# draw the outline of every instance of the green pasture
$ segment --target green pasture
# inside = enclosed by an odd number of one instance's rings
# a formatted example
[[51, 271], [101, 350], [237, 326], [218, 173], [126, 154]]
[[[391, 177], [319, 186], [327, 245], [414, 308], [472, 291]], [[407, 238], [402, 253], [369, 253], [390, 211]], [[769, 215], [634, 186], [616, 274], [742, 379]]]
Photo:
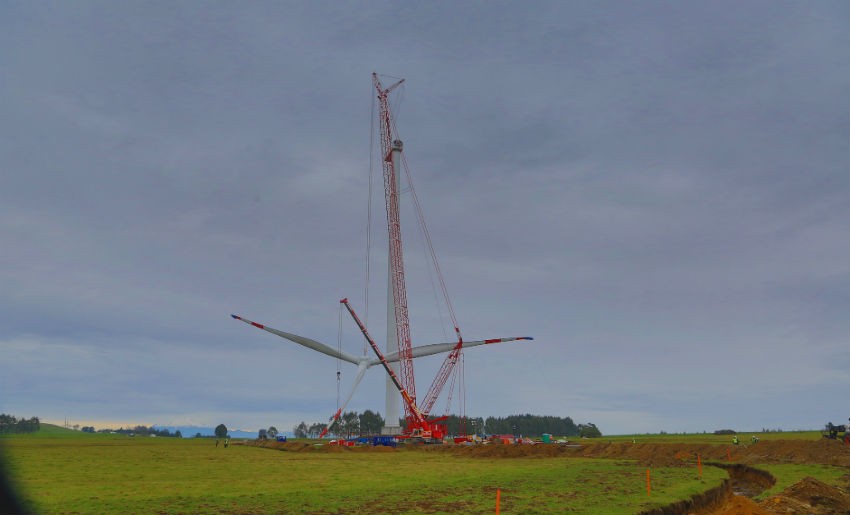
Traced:
[[501, 491], [501, 513], [584, 513], [629, 514], [683, 499], [717, 485], [726, 477], [725, 471], [705, 466], [701, 481], [693, 467], [652, 469], [652, 494], [646, 492], [646, 468], [629, 461], [576, 458], [476, 458], [426, 450], [340, 449], [301, 452], [272, 450], [243, 445], [215, 446], [215, 440], [136, 437], [76, 433], [38, 434], [0, 438], [9, 472], [29, 507], [39, 513], [414, 513], [494, 513], [497, 489]]

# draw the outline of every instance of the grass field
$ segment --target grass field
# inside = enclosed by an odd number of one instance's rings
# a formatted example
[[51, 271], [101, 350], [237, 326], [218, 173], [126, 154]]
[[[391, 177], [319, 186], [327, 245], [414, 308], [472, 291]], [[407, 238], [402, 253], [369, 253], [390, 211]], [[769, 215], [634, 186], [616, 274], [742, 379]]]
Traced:
[[146, 438], [47, 430], [38, 434], [0, 438], [11, 474], [30, 507], [40, 513], [304, 513], [491, 513], [495, 510], [496, 490], [500, 489], [502, 513], [552, 512], [629, 514], [685, 498], [719, 484], [727, 473], [707, 466], [701, 481], [693, 468], [661, 467], [652, 470], [652, 495], [646, 495], [646, 469], [632, 461], [578, 458], [523, 458], [501, 459], [472, 458], [424, 450], [387, 450], [320, 452], [284, 452], [235, 444], [226, 449], [209, 439]]

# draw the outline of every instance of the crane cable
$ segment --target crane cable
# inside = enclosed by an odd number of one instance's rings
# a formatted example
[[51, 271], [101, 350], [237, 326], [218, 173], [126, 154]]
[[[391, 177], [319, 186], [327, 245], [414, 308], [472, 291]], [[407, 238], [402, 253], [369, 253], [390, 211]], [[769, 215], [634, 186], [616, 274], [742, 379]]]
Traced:
[[432, 241], [417, 194], [415, 190], [410, 171], [405, 155], [402, 152], [402, 161], [410, 192], [418, 219], [424, 235], [428, 251], [429, 251], [440, 286], [444, 300], [446, 305], [455, 331], [459, 340], [461, 337], [460, 330], [458, 325], [453, 306], [449, 297], [446, 284], [433, 245]]
[[[418, 197], [415, 190], [409, 166], [406, 159], [406, 155], [401, 153], [401, 163], [408, 181], [408, 190], [412, 198], [421, 231], [424, 236], [427, 249], [430, 254], [432, 263], [438, 279], [445, 304], [447, 308], [459, 344], [462, 345], [462, 337], [453, 306], [449, 297], [444, 277], [442, 273]], [[460, 371], [456, 367], [452, 375], [452, 385], [449, 389], [446, 411], [450, 409], [452, 394], [457, 375], [461, 376], [459, 387], [460, 400], [462, 415], [465, 419], [465, 376], [462, 347], [461, 347], [456, 358], [461, 360]], [[371, 188], [374, 144], [370, 144], [370, 208], [371, 206]], [[396, 136], [400, 140], [400, 135], [396, 123], [396, 116], [392, 116], [389, 121]], [[372, 128], [370, 132], [370, 138], [374, 138], [374, 116], [371, 116]], [[367, 237], [367, 254], [369, 251], [370, 242]], [[374, 115], [374, 95], [372, 103]], [[397, 180], [401, 180], [400, 173]], [[438, 314], [442, 320], [442, 313]], [[371, 231], [371, 221], [369, 225]]]
[[[369, 305], [370, 266], [371, 256], [371, 239], [372, 217], [373, 186], [374, 164], [374, 150], [375, 146], [374, 142], [375, 128], [375, 96], [370, 93], [371, 100], [370, 117], [370, 133], [368, 187], [367, 210], [366, 247], [366, 264], [364, 294], [364, 303], [365, 307], [364, 316], [364, 325], [368, 327]], [[362, 355], [364, 356], [368, 353], [366, 344], [364, 341], [362, 349]]]
[[[401, 156], [402, 166], [408, 182], [408, 188], [412, 198], [418, 220], [439, 282], [444, 301], [450, 316], [453, 327], [459, 343], [463, 341], [462, 336], [452, 304], [448, 294], [447, 288], [434, 247], [414, 185], [409, 166], [406, 159], [406, 155], [402, 152]], [[457, 375], [461, 376], [458, 387], [460, 399], [459, 404], [462, 412], [461, 416], [465, 418], [466, 414], [465, 399], [466, 395], [465, 386], [465, 373], [462, 346], [457, 357], [461, 362], [460, 370], [454, 368], [452, 376], [452, 383], [449, 389], [447, 401], [446, 414], [450, 410], [452, 396]], [[395, 119], [392, 119], [393, 128], [398, 136], [398, 130], [395, 124]]]
[[342, 322], [343, 316], [342, 305], [338, 309], [338, 322], [337, 361], [336, 379], [337, 401], [336, 407], [338, 411], [340, 407], [340, 397], [341, 375], [341, 342]]

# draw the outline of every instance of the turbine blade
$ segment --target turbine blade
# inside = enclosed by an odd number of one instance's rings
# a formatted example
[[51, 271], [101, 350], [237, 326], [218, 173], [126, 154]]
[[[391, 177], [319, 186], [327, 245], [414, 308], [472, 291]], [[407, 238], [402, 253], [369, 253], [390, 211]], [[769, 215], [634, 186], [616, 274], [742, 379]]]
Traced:
[[355, 357], [312, 339], [305, 337], [281, 331], [262, 324], [257, 323], [234, 314], [230, 316], [235, 319], [296, 343], [303, 346], [319, 352], [357, 365], [360, 361]]
[[327, 427], [323, 430], [319, 436], [321, 440], [329, 431], [338, 420], [353, 396], [357, 387], [361, 381], [365, 373], [368, 368], [368, 364], [365, 362], [361, 362], [358, 366], [358, 372], [351, 389], [347, 397], [341, 406], [330, 419]]
[[[413, 347], [410, 355], [414, 358], [432, 355], [451, 351], [457, 346], [457, 342], [447, 342]], [[473, 347], [481, 345], [522, 340], [533, 340], [533, 337], [505, 337], [503, 338], [498, 338], [474, 341], [464, 341], [462, 347], [465, 348]], [[385, 354], [385, 359], [389, 362], [395, 362], [399, 361], [399, 353]], [[370, 366], [381, 363], [378, 359], [374, 359], [369, 362]]]

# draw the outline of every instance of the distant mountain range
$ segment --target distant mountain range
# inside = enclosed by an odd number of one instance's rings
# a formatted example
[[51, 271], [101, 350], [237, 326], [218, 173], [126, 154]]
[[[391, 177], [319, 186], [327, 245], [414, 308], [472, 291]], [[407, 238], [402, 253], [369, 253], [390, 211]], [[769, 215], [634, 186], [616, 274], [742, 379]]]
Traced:
[[[184, 438], [191, 438], [199, 434], [203, 436], [215, 436], [215, 427], [189, 426], [171, 426], [155, 425], [151, 427], [159, 430], [166, 429], [173, 433], [179, 430]], [[231, 438], [257, 439], [259, 431], [248, 431], [229, 429], [228, 432]], [[290, 432], [282, 431], [278, 434], [291, 438], [294, 435]]]

